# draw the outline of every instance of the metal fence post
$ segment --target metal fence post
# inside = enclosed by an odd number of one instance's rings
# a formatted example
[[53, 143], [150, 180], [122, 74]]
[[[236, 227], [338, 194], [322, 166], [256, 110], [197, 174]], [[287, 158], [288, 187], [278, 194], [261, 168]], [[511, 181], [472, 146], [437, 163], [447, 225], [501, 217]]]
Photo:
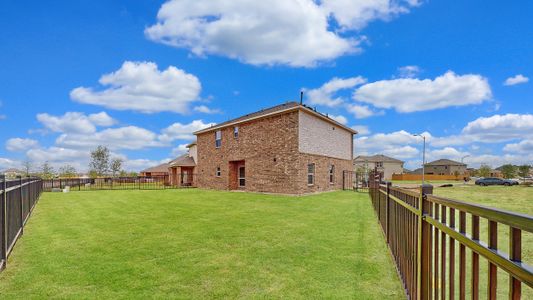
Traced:
[[418, 226], [418, 294], [418, 299], [430, 299], [430, 288], [431, 282], [430, 278], [431, 266], [431, 253], [430, 255], [431, 248], [430, 225], [425, 219], [430, 210], [430, 203], [427, 201], [426, 194], [432, 194], [433, 187], [430, 185], [422, 185], [420, 188]]
[[389, 211], [390, 203], [390, 192], [391, 182], [387, 182], [386, 191], [386, 233], [387, 243], [389, 243], [390, 239], [389, 231], [390, 229], [390, 223], [389, 225], [390, 215]]
[[0, 175], [0, 179], [2, 180], [2, 193], [0, 199], [0, 203], [1, 211], [0, 211], [2, 218], [2, 224], [0, 224], [0, 227], [2, 231], [2, 237], [0, 249], [0, 261], [3, 261], [2, 269], [6, 267], [7, 263], [7, 233], [8, 235], [7, 228], [7, 211], [6, 213], [7, 205], [7, 195], [6, 197], [7, 180], [5, 175]]
[[20, 224], [20, 232], [21, 236], [23, 234], [24, 220], [24, 208], [23, 193], [22, 176], [18, 176], [19, 181], [20, 207], [20, 217], [21, 215]]

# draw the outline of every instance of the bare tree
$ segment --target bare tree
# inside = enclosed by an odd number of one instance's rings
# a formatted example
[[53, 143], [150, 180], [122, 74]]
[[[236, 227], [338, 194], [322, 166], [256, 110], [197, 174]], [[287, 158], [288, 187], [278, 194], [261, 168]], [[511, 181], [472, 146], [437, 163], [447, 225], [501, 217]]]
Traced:
[[89, 168], [92, 173], [99, 177], [107, 174], [109, 170], [110, 151], [107, 147], [103, 146], [98, 146], [95, 150], [91, 151], [91, 161], [89, 165]]
[[23, 172], [24, 171], [26, 176], [30, 176], [32, 167], [33, 167], [33, 163], [29, 160], [25, 160], [22, 164], [23, 168]]
[[70, 178], [77, 177], [77, 170], [72, 166], [68, 164], [64, 166], [62, 166], [59, 170], [59, 176], [63, 178]]
[[46, 163], [45, 161], [41, 167], [41, 170], [40, 177], [44, 179], [51, 179], [55, 176], [55, 172], [52, 166], [46, 161]]
[[113, 158], [110, 164], [110, 168], [112, 173], [113, 178], [114, 177], [122, 171], [122, 167], [123, 161], [121, 158]]

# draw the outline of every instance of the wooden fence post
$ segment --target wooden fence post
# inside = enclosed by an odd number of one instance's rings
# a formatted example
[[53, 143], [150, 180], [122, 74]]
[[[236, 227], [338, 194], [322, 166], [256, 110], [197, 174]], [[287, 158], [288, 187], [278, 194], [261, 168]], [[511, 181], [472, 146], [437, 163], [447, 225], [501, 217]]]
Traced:
[[430, 254], [431, 248], [430, 227], [429, 223], [425, 219], [426, 215], [429, 214], [430, 207], [430, 203], [427, 201], [426, 194], [432, 194], [433, 187], [430, 185], [423, 185], [420, 189], [419, 205], [418, 228], [418, 281], [418, 299], [430, 299], [430, 286], [431, 258]]
[[2, 268], [3, 269], [7, 266], [7, 233], [8, 235], [7, 228], [7, 215], [6, 211], [7, 207], [7, 195], [6, 197], [7, 180], [5, 175], [0, 175], [0, 179], [2, 180], [2, 193], [0, 199], [0, 205], [1, 211], [0, 211], [2, 218], [2, 224], [0, 224], [0, 227], [2, 231], [2, 237], [0, 249], [0, 261], [3, 261]]

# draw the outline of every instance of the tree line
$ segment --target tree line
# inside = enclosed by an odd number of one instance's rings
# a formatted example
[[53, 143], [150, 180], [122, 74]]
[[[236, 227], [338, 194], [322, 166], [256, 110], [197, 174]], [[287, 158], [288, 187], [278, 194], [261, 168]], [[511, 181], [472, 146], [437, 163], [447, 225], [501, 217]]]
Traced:
[[[112, 176], [111, 177], [135, 177], [139, 174], [135, 172], [128, 172], [123, 169], [123, 159], [117, 157], [113, 158], [111, 155], [110, 150], [105, 146], [99, 146], [90, 152], [90, 159], [88, 176], [92, 178]], [[58, 177], [63, 178], [75, 178], [80, 176], [80, 174], [76, 168], [70, 164], [66, 164], [60, 167], [56, 171], [52, 165], [47, 161], [46, 161], [39, 166], [37, 172], [33, 172], [33, 163], [28, 160], [23, 163], [23, 171], [26, 176], [36, 175], [44, 179], [50, 179]]]

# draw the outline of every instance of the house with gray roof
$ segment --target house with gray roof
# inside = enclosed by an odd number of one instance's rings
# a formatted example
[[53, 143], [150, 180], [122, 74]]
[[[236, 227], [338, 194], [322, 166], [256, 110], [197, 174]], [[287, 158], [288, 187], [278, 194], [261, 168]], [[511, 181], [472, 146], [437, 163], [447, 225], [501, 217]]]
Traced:
[[440, 159], [425, 164], [425, 174], [433, 175], [464, 175], [466, 172], [467, 165], [463, 163], [455, 161], [448, 159]]
[[354, 170], [373, 170], [375, 167], [379, 171], [383, 172], [385, 180], [390, 180], [393, 174], [403, 174], [404, 170], [403, 166], [405, 162], [382, 154], [378, 154], [376, 155], [368, 156], [362, 155], [358, 156], [353, 160]]

